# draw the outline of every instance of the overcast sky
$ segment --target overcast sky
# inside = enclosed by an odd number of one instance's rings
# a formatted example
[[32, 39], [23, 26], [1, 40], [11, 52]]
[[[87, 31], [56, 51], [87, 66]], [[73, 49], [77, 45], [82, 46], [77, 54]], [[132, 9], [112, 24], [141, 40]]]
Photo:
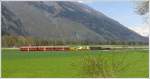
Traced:
[[144, 23], [144, 19], [143, 16], [137, 15], [135, 12], [135, 8], [136, 4], [135, 6], [136, 1], [127, 1], [123, 0], [125, 1], [118, 0], [114, 1], [110, 1], [96, 0], [89, 0], [85, 1], [83, 0], [79, 0], [79, 2], [86, 4], [95, 9], [103, 13], [111, 18], [114, 18], [112, 19], [116, 20], [125, 26], [135, 31], [144, 36], [148, 36], [149, 33], [148, 24]]

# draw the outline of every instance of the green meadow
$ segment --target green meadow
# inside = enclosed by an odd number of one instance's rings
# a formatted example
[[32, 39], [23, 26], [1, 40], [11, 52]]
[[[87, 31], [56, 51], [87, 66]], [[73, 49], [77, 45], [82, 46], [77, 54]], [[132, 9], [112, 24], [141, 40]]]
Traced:
[[[115, 50], [111, 50], [87, 51], [49, 51], [45, 52], [41, 51], [37, 52], [23, 52], [18, 50], [14, 50], [2, 49], [2, 77], [8, 77], [6, 78], [12, 77], [16, 78], [17, 77], [31, 77], [29, 78], [36, 77], [40, 77], [46, 78], [53, 77], [57, 78], [62, 77], [67, 78], [65, 77], [69, 78], [90, 77], [115, 77], [119, 78], [123, 77], [128, 78], [128, 77], [139, 78], [148, 77], [149, 72], [148, 69], [148, 62], [149, 64], [148, 57], [149, 55], [148, 50], [138, 49]], [[87, 61], [84, 59], [89, 58], [87, 57], [94, 58], [102, 57], [108, 59], [105, 61], [109, 63], [109, 67], [105, 66], [106, 69], [108, 69], [105, 73], [109, 72], [109, 74], [113, 74], [111, 76], [107, 75], [103, 76], [92, 76], [88, 74], [87, 73], [84, 69], [87, 67], [85, 63]], [[115, 70], [114, 65], [111, 65], [112, 62], [115, 62], [116, 68], [117, 68], [116, 70]], [[97, 60], [97, 62], [102, 62], [102, 60]], [[120, 69], [121, 70], [117, 70], [119, 67]], [[109, 69], [114, 69], [114, 70], [109, 71], [111, 70]], [[87, 70], [88, 71], [90, 72], [90, 70]], [[110, 72], [113, 71], [115, 72]], [[104, 73], [99, 73], [102, 74]]]

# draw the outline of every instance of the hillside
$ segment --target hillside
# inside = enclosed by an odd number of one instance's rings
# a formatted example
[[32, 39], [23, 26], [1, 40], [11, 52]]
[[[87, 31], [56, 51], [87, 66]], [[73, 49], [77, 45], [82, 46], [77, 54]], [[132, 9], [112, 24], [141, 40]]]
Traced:
[[143, 37], [136, 33], [130, 30], [118, 22], [106, 16], [102, 13], [95, 10], [84, 4], [76, 2], [62, 1], [60, 1], [38, 2], [12, 2], [14, 1], [8, 2], [4, 2], [3, 0], [2, 5], [2, 36], [5, 35], [11, 35], [26, 36], [35, 37], [41, 39], [51, 40], [76, 41], [92, 41], [96, 42], [103, 41], [127, 41], [144, 42], [148, 40], [148, 38]]

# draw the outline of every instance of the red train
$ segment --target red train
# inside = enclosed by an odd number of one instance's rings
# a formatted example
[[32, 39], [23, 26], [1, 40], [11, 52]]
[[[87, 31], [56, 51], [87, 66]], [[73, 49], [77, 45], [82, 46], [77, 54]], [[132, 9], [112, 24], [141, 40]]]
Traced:
[[20, 51], [66, 51], [70, 50], [69, 47], [70, 46], [25, 46], [23, 47], [22, 48], [21, 46]]
[[111, 50], [111, 48], [106, 48], [91, 46], [72, 46], [74, 47], [70, 46], [23, 46], [25, 47], [20, 47], [20, 51], [70, 51], [68, 50], [73, 51], [87, 50]]

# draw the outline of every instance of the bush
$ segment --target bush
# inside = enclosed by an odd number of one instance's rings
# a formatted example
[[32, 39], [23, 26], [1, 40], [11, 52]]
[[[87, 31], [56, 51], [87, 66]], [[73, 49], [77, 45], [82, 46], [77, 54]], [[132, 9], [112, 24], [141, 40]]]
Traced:
[[84, 57], [82, 60], [82, 71], [81, 73], [85, 75], [87, 77], [99, 77], [97, 78], [103, 77], [103, 78], [107, 77], [111, 78], [116, 76], [114, 75], [117, 74], [117, 73], [127, 71], [129, 67], [132, 63], [129, 63], [125, 61], [126, 57], [128, 57], [128, 53], [124, 53], [124, 55], [118, 55], [123, 53], [119, 53], [115, 52], [117, 53], [112, 53], [110, 56], [110, 53], [108, 57], [108, 55], [104, 56], [106, 55], [92, 56]]
[[100, 56], [98, 57], [87, 57], [83, 59], [82, 67], [83, 71], [83, 73], [89, 77], [113, 77], [113, 72], [112, 74], [113, 71], [108, 61], [108, 58]]

